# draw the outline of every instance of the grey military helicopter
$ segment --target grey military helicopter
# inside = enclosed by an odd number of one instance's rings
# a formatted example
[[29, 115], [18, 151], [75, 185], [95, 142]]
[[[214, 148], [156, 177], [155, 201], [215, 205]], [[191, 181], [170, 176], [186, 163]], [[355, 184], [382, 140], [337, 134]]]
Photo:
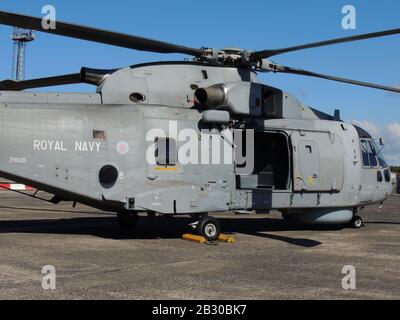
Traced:
[[[361, 128], [341, 120], [339, 111], [329, 115], [305, 105], [281, 89], [262, 84], [256, 77], [260, 72], [285, 73], [314, 77], [400, 93], [400, 89], [321, 74], [278, 64], [268, 59], [274, 56], [295, 51], [398, 34], [400, 29], [390, 30], [271, 50], [255, 51], [236, 49], [191, 48], [159, 41], [57, 21], [56, 29], [42, 29], [41, 18], [0, 11], [0, 24], [34, 30], [136, 50], [163, 53], [178, 53], [192, 56], [194, 60], [146, 63], [113, 70], [97, 70], [83, 67], [79, 73], [15, 82], [10, 80], [0, 81], [1, 147], [0, 176], [53, 194], [52, 202], [70, 201], [117, 213], [118, 221], [123, 227], [134, 227], [141, 215], [190, 215], [195, 220], [191, 227], [209, 240], [217, 239], [221, 231], [220, 222], [207, 214], [214, 212], [240, 212], [279, 210], [284, 219], [311, 224], [350, 224], [358, 229], [363, 222], [358, 212], [366, 206], [383, 202], [393, 193], [393, 183], [390, 170], [381, 152], [383, 145]], [[214, 142], [231, 149], [231, 161], [191, 163], [182, 164], [179, 158], [188, 154], [179, 152], [186, 142], [177, 134], [187, 129], [195, 133], [194, 141], [205, 143]], [[94, 93], [41, 93], [23, 90], [64, 84], [85, 83], [97, 86]], [[242, 148], [251, 150], [251, 143], [254, 149], [250, 157], [245, 157]], [[226, 136], [227, 131], [240, 138], [230, 141]], [[249, 132], [252, 143], [242, 138]], [[148, 162], [148, 154], [155, 159]], [[149, 131], [154, 133], [149, 141]], [[206, 129], [210, 134], [201, 134]]]

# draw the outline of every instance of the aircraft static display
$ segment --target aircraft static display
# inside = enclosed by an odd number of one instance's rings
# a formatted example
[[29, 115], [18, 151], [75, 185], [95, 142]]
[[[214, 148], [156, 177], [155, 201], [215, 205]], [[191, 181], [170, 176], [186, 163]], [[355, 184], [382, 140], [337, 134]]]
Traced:
[[[73, 201], [116, 213], [122, 227], [133, 227], [141, 214], [191, 215], [196, 232], [210, 240], [217, 239], [221, 231], [220, 223], [207, 213], [229, 211], [238, 212], [280, 210], [285, 219], [314, 224], [351, 224], [358, 229], [363, 221], [357, 213], [365, 206], [385, 201], [393, 191], [393, 178], [382, 153], [383, 141], [378, 142], [362, 128], [342, 121], [338, 111], [332, 116], [305, 105], [283, 90], [260, 83], [256, 75], [261, 72], [286, 73], [315, 77], [399, 93], [400, 89], [326, 75], [281, 65], [269, 60], [273, 56], [295, 51], [398, 34], [400, 29], [390, 30], [279, 49], [258, 51], [235, 49], [190, 48], [165, 42], [61, 22], [53, 29], [42, 29], [40, 18], [0, 11], [0, 24], [24, 28], [131, 49], [163, 53], [178, 53], [194, 56], [192, 61], [154, 62], [110, 70], [84, 68], [78, 73], [16, 82], [10, 80], [0, 81], [0, 149], [0, 176], [54, 194], [52, 202]], [[75, 83], [87, 83], [95, 86], [97, 91], [89, 93], [41, 93], [23, 90]]]

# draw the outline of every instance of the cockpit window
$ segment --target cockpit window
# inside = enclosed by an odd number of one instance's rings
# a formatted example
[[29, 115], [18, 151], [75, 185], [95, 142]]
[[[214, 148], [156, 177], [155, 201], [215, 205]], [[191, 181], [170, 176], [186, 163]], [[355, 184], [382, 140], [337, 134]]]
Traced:
[[378, 165], [383, 167], [387, 167], [387, 164], [384, 158], [374, 140], [370, 139], [361, 139], [361, 147], [363, 162], [363, 166], [366, 167], [377, 167]]
[[382, 154], [382, 147], [381, 149], [379, 148], [374, 140], [372, 140], [370, 141], [375, 154], [378, 160], [379, 166], [384, 167], [384, 168], [388, 166], [386, 161], [383, 155]]
[[372, 140], [369, 140], [368, 143], [369, 147], [368, 151], [369, 153], [369, 157], [370, 165], [371, 167], [375, 167], [379, 164], [378, 163], [376, 156], [376, 153], [373, 147]]
[[385, 159], [382, 154], [379, 154], [378, 157], [378, 161], [380, 166], [384, 167], [388, 167], [388, 165]]
[[363, 162], [363, 166], [368, 167], [370, 166], [369, 157], [368, 148], [368, 144], [366, 140], [361, 140], [361, 146]]

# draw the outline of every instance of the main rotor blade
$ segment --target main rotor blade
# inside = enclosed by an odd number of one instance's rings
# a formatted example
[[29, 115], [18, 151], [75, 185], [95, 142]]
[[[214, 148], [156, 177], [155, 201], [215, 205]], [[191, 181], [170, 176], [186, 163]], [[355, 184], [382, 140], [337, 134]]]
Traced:
[[71, 74], [52, 77], [34, 79], [21, 81], [5, 80], [0, 82], [0, 90], [11, 91], [21, 91], [27, 89], [45, 87], [63, 85], [81, 83], [82, 81], [80, 72], [79, 73]]
[[195, 56], [199, 56], [203, 53], [201, 49], [196, 49], [164, 42], [115, 32], [62, 22], [60, 21], [56, 21], [56, 29], [44, 29], [42, 26], [42, 19], [40, 18], [24, 15], [0, 11], [0, 24], [8, 25], [28, 29], [64, 36], [85, 40], [126, 48], [144, 51], [163, 53], [180, 53]]
[[343, 78], [327, 75], [317, 73], [301, 69], [298, 69], [285, 66], [278, 65], [277, 72], [301, 75], [315, 77], [334, 81], [356, 85], [366, 87], [378, 89], [393, 92], [400, 93], [400, 89], [398, 88], [375, 84], [365, 82], [354, 80]]
[[301, 45], [290, 47], [278, 49], [258, 51], [254, 52], [252, 56], [253, 59], [256, 60], [268, 58], [273, 56], [285, 53], [307, 49], [325, 46], [337, 44], [342, 43], [362, 40], [381, 37], [398, 34], [400, 34], [400, 28], [398, 29], [393, 29], [384, 31], [365, 34], [347, 37], [334, 39], [318, 42]]

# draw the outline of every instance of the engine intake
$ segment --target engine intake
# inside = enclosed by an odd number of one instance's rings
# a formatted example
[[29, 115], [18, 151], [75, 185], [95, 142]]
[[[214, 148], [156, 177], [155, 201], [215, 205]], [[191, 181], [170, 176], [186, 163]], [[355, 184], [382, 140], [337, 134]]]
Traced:
[[211, 109], [224, 110], [228, 111], [231, 115], [272, 118], [282, 118], [283, 112], [283, 95], [281, 90], [257, 83], [247, 82], [231, 82], [229, 83], [219, 84], [204, 88], [200, 88], [195, 91], [195, 101], [203, 106]]
[[106, 79], [106, 77], [118, 70], [119, 69], [94, 69], [83, 67], [82, 67], [80, 72], [81, 80], [82, 82], [98, 86], [99, 85]]

